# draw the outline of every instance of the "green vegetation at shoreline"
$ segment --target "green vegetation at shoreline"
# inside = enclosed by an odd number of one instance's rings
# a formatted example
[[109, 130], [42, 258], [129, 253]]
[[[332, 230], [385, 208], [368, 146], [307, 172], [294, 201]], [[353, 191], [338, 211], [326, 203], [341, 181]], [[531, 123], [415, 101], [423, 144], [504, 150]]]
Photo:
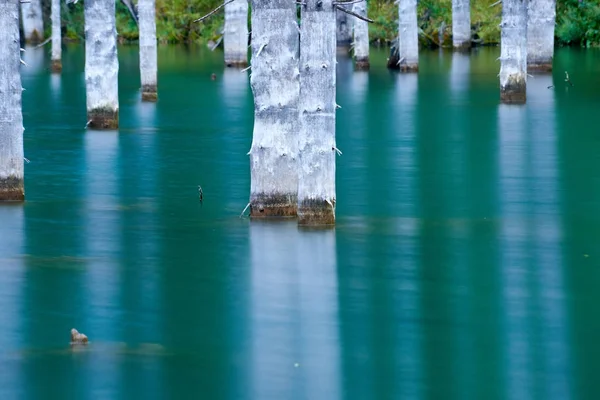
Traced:
[[[156, 0], [157, 8], [157, 37], [160, 43], [186, 43], [193, 42], [205, 44], [219, 39], [223, 24], [223, 15], [222, 11], [200, 23], [192, 22], [223, 3], [219, 0]], [[568, 45], [586, 47], [600, 46], [600, 3], [592, 0], [558, 0], [555, 36], [557, 45], [564, 46]], [[419, 25], [421, 29], [420, 41], [422, 46], [431, 47], [451, 47], [451, 0], [420, 0], [418, 7]], [[501, 4], [490, 7], [497, 0], [471, 0], [471, 20], [474, 38], [479, 45], [494, 45], [499, 43], [500, 36]], [[370, 25], [370, 37], [373, 44], [388, 45], [397, 35], [397, 4], [392, 0], [370, 0], [368, 7], [369, 16], [376, 22]], [[63, 36], [69, 40], [81, 40], [83, 36], [83, 3], [63, 5]], [[117, 29], [120, 40], [125, 42], [138, 40], [138, 29], [127, 9], [121, 2], [117, 0]], [[43, 0], [45, 14], [49, 14], [50, 0]], [[48, 22], [46, 26], [48, 37], [50, 28]]]

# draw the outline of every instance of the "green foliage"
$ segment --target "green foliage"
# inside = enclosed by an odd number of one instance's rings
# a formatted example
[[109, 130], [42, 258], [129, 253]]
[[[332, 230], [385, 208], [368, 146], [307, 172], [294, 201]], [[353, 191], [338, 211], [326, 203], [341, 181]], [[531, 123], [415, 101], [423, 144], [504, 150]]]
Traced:
[[557, 24], [555, 34], [559, 44], [564, 45], [579, 45], [585, 47], [600, 46], [600, 5], [597, 1], [583, 0], [564, 0], [558, 1], [557, 8]]

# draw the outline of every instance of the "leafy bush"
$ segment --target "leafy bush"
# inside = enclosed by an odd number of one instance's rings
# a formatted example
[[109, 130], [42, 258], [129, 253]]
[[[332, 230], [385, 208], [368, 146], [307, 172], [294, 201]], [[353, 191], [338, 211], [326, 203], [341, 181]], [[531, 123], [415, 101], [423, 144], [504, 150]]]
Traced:
[[585, 47], [600, 46], [600, 5], [597, 1], [583, 0], [563, 0], [558, 2], [557, 7], [557, 24], [555, 34], [557, 40], [560, 45], [579, 45]]

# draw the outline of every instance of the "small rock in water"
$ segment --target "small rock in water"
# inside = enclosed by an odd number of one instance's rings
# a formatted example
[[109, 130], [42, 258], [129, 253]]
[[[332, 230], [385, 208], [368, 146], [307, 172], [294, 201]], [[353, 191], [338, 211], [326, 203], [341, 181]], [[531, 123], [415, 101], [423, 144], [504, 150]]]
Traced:
[[88, 342], [88, 338], [85, 334], [81, 333], [80, 334], [77, 330], [73, 328], [71, 331], [71, 344], [87, 344]]

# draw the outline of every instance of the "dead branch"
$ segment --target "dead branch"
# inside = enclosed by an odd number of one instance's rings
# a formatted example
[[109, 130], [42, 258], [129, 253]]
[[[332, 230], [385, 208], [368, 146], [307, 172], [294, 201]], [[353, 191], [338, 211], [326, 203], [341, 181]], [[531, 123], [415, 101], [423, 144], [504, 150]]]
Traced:
[[333, 1], [333, 5], [349, 5], [359, 3], [367, 0], [352, 0], [348, 1], [340, 0], [336, 0], [338, 1]]
[[42, 47], [46, 44], [50, 42], [52, 38], [53, 37], [50, 37], [48, 38], [41, 43], [35, 46], [34, 49], [36, 49]]
[[228, 1], [222, 4], [212, 11], [204, 16], [200, 18], [193, 21], [194, 22], [201, 22], [205, 19], [209, 17], [214, 14], [222, 8], [228, 4], [236, 0], [228, 0]]
[[133, 8], [133, 6], [130, 0], [121, 0], [122, 3], [126, 6], [129, 11], [129, 12], [132, 17], [137, 26], [138, 24], [138, 18]]
[[366, 17], [364, 17], [345, 8], [339, 5], [334, 3], [334, 7], [339, 10], [355, 17], [359, 19], [370, 23], [374, 23], [374, 21]]
[[489, 8], [490, 8], [502, 3], [502, 0], [500, 0], [490, 5]]

